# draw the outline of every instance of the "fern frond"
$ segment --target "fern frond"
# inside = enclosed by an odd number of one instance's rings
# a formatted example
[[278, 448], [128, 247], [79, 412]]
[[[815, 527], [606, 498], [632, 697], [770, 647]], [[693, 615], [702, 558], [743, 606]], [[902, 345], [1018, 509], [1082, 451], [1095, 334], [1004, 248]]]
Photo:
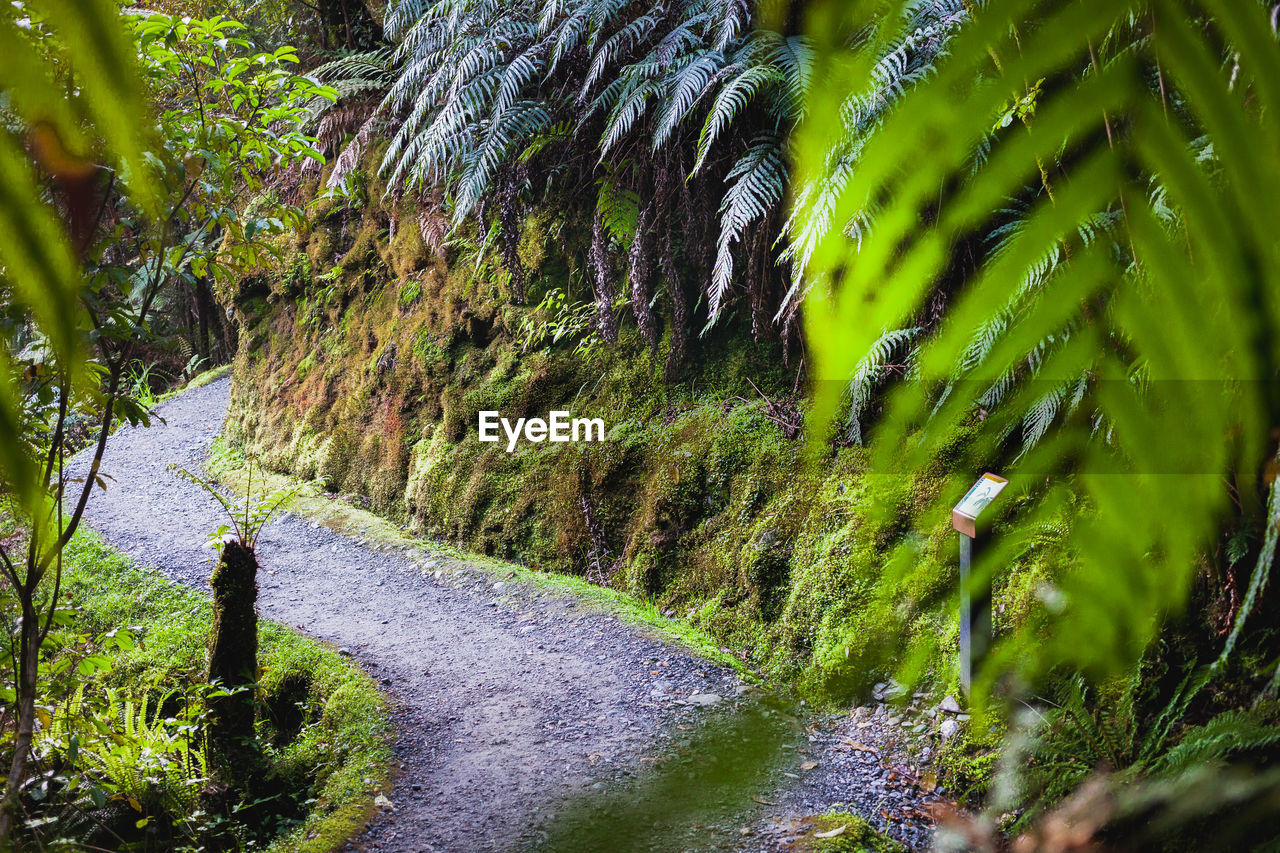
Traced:
[[[846, 421], [846, 439], [856, 444], [863, 444], [863, 420], [876, 389], [887, 377], [889, 369], [896, 355], [907, 349], [924, 332], [921, 326], [887, 331], [878, 338], [858, 365], [848, 385], [849, 414]], [[912, 353], [907, 353], [902, 362], [913, 361]]]
[[724, 69], [733, 73], [718, 92], [709, 109], [700, 134], [696, 159], [691, 171], [695, 173], [702, 167], [712, 146], [743, 111], [762, 88], [783, 82], [780, 73], [774, 68], [764, 65], [740, 65]]
[[600, 149], [602, 157], [607, 154], [626, 137], [643, 117], [651, 101], [661, 94], [661, 84], [655, 80], [646, 79], [630, 86], [630, 91], [623, 96], [612, 111], [605, 130], [600, 141]]
[[783, 140], [778, 134], [763, 134], [755, 139], [745, 155], [736, 163], [727, 176], [730, 186], [720, 207], [721, 220], [716, 259], [708, 293], [709, 313], [708, 328], [716, 322], [732, 281], [733, 269], [733, 245], [741, 240], [750, 224], [763, 218], [780, 203], [785, 192], [788, 177], [783, 157]]
[[1172, 774], [1184, 771], [1194, 766], [1211, 766], [1222, 763], [1237, 755], [1245, 755], [1280, 745], [1280, 726], [1261, 723], [1252, 714], [1236, 711], [1229, 711], [1218, 715], [1204, 725], [1192, 729], [1183, 735], [1179, 743], [1170, 749], [1153, 764], [1156, 772]]
[[598, 183], [597, 214], [607, 233], [616, 241], [624, 245], [632, 243], [636, 238], [640, 212], [640, 198], [638, 193], [631, 189], [623, 187], [608, 179], [603, 179]]
[[694, 56], [681, 67], [667, 85], [664, 95], [666, 107], [658, 118], [652, 141], [652, 148], [655, 152], [666, 143], [675, 129], [704, 95], [722, 67], [724, 58], [718, 51], [707, 51]]
[[654, 30], [660, 21], [657, 15], [650, 13], [633, 20], [605, 41], [593, 57], [592, 62], [584, 79], [577, 99], [579, 104], [585, 103], [590, 93], [602, 77], [607, 68], [618, 61], [627, 52], [642, 43]]
[[724, 51], [730, 45], [740, 39], [747, 31], [750, 25], [751, 9], [747, 0], [715, 0], [712, 4], [714, 11], [712, 26], [714, 34], [712, 44], [715, 50]]

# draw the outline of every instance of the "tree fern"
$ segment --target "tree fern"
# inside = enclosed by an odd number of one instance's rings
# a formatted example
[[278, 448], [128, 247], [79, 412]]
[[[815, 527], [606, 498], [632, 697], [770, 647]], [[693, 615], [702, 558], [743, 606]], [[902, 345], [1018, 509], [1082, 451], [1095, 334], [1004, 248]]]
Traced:
[[[643, 144], [656, 169], [676, 169], [696, 177], [698, 198], [720, 197], [724, 204], [678, 210], [672, 198], [650, 211], [654, 227], [671, 227], [683, 219], [712, 236], [697, 242], [717, 251], [689, 253], [690, 274], [701, 281], [713, 323], [731, 292], [726, 284], [749, 227], [762, 227], [782, 204], [787, 168], [783, 140], [799, 112], [812, 64], [804, 38], [751, 27], [751, 7], [741, 0], [679, 0], [673, 3], [608, 0], [534, 0], [508, 5], [479, 0], [416, 0], [395, 5], [388, 15], [387, 31], [396, 41], [397, 78], [388, 86], [380, 109], [395, 129], [383, 165], [393, 189], [440, 185], [455, 221], [471, 216], [506, 163], [538, 166], [529, 198], [545, 198], [554, 182], [577, 185], [596, 182], [608, 171], [610, 186], [643, 195], [637, 171], [618, 170]], [[751, 253], [762, 258], [771, 254], [776, 234], [751, 240]], [[753, 316], [760, 315], [759, 297], [770, 290], [761, 283], [741, 290], [753, 295]], [[517, 104], [538, 122], [525, 126], [507, 113]], [[751, 275], [769, 277], [770, 258]], [[606, 215], [604, 229], [616, 237], [616, 222]], [[690, 155], [696, 128], [701, 130], [695, 157]], [[548, 133], [569, 123], [568, 133]], [[774, 151], [764, 152], [765, 140], [772, 140]]]
[[733, 244], [742, 240], [749, 226], [765, 217], [782, 199], [786, 189], [787, 175], [781, 152], [781, 140], [774, 134], [764, 134], [755, 139], [745, 154], [728, 173], [729, 188], [720, 207], [721, 222], [717, 253], [709, 294], [709, 325], [715, 324], [731, 285], [734, 265]]

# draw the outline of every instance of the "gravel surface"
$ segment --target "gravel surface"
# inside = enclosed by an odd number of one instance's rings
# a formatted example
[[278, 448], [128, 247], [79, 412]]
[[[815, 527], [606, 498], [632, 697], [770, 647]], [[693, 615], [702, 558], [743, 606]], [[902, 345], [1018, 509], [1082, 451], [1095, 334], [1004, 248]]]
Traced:
[[[360, 662], [394, 701], [397, 770], [390, 802], [351, 848], [369, 851], [475, 851], [520, 849], [547, 837], [540, 830], [566, 800], [611, 788], [680, 747], [682, 735], [715, 714], [750, 700], [738, 676], [555, 591], [506, 581], [474, 566], [417, 548], [395, 552], [372, 550], [326, 528], [290, 515], [266, 527], [259, 540], [261, 613], [333, 644]], [[222, 427], [231, 381], [223, 379], [169, 401], [158, 410], [165, 423], [146, 428], [123, 428], [112, 439], [102, 468], [110, 488], [93, 496], [85, 520], [111, 544], [180, 582], [206, 590], [214, 552], [205, 545], [207, 535], [225, 521], [212, 497], [166, 469], [171, 462], [196, 470]], [[806, 718], [775, 774], [777, 795], [756, 798], [720, 825], [698, 828], [707, 842], [689, 849], [782, 850], [799, 831], [793, 818], [845, 803], [914, 846], [926, 840], [927, 828], [903, 821], [919, 805], [920, 790], [889, 776], [880, 754], [843, 745], [854, 731], [862, 744], [892, 740], [892, 727], [858, 728], [856, 716]]]

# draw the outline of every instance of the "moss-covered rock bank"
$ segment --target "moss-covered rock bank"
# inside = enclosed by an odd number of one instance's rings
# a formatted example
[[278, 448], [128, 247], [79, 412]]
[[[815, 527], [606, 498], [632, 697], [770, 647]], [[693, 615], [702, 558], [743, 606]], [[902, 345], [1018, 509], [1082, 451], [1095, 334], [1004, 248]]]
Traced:
[[[954, 582], [954, 547], [946, 520], [912, 517], [941, 488], [941, 471], [898, 481], [866, 474], [860, 448], [840, 447], [819, 464], [806, 464], [803, 443], [789, 437], [761, 393], [777, 403], [792, 394], [797, 367], [732, 323], [703, 341], [678, 382], [670, 383], [638, 332], [624, 328], [616, 346], [584, 339], [570, 308], [536, 310], [511, 305], [503, 269], [467, 250], [452, 251], [447, 261], [426, 249], [411, 210], [388, 211], [370, 203], [354, 215], [323, 200], [313, 203], [311, 224], [292, 238], [282, 268], [244, 279], [233, 297], [242, 326], [228, 436], [271, 468], [319, 481], [329, 490], [362, 494], [374, 510], [428, 535], [546, 570], [576, 573], [653, 600], [708, 628], [745, 659], [824, 694], [846, 693], [870, 676], [857, 661], [880, 644], [899, 641], [863, 605], [892, 545], [911, 535], [917, 568], [903, 592], [908, 604], [945, 593]], [[528, 444], [481, 443], [476, 430], [479, 410], [498, 410], [508, 418], [544, 416], [553, 408], [604, 419], [609, 429], [605, 443]], [[528, 275], [531, 305], [552, 289], [586, 301], [565, 229], [537, 216], [526, 224], [520, 254]], [[898, 490], [906, 515], [884, 523], [868, 518], [862, 501], [872, 487]], [[954, 625], [914, 624], [908, 630], [954, 632]]]

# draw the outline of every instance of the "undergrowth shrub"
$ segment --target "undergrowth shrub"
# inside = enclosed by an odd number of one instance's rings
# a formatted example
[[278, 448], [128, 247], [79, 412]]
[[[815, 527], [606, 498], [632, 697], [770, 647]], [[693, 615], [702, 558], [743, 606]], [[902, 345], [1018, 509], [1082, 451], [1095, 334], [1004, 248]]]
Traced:
[[[256, 697], [258, 738], [264, 743], [258, 790], [250, 794], [222, 788], [214, 777], [208, 735], [208, 709], [211, 698], [227, 692], [204, 681], [205, 645], [211, 613], [207, 597], [165, 580], [158, 572], [141, 568], [84, 531], [67, 546], [63, 589], [68, 601], [55, 612], [55, 627], [47, 644], [36, 750], [41, 771], [23, 791], [23, 841], [73, 836], [87, 844], [122, 849], [214, 850], [255, 848], [281, 851], [330, 851], [354, 832], [372, 808], [371, 799], [386, 781], [389, 756], [387, 711], [371, 680], [338, 654], [279, 625], [264, 623], [261, 632], [262, 677]], [[12, 657], [0, 653], [0, 668]]]

